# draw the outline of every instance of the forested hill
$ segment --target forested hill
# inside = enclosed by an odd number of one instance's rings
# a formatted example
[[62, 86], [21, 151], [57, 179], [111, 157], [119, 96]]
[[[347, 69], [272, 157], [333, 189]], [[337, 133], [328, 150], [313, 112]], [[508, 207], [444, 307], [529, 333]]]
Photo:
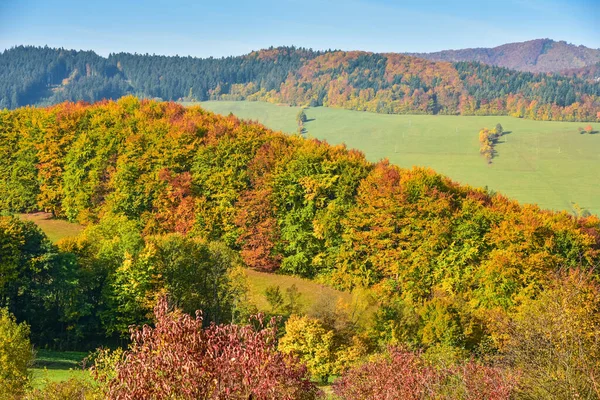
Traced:
[[175, 100], [183, 98], [206, 100], [217, 87], [221, 92], [227, 93], [231, 84], [242, 83], [251, 83], [266, 90], [277, 89], [291, 71], [299, 69], [307, 60], [319, 56], [319, 52], [293, 48], [280, 48], [275, 51], [255, 52], [241, 57], [213, 58], [174, 57], [123, 53], [111, 54], [106, 59], [90, 51], [78, 51], [61, 49], [18, 46], [0, 54], [0, 108], [15, 108], [20, 106], [36, 104], [46, 105], [59, 103], [65, 100], [94, 102], [105, 98], [113, 99], [132, 94], [142, 97], [155, 97], [167, 100]]
[[69, 100], [94, 102], [105, 98], [114, 99], [130, 94], [146, 98], [201, 101], [209, 99], [258, 100], [297, 105], [320, 105], [384, 113], [487, 115], [506, 115], [544, 120], [595, 121], [600, 118], [600, 85], [592, 79], [560, 75], [527, 73], [473, 62], [434, 62], [406, 55], [332, 51], [321, 52], [292, 47], [272, 48], [237, 57], [199, 59], [191, 57], [174, 57], [120, 53], [104, 58], [93, 52], [19, 46], [0, 53], [0, 108], [14, 108], [25, 105], [47, 105]]
[[436, 61], [475, 61], [490, 65], [500, 66], [526, 72], [557, 72], [569, 69], [582, 68], [600, 62], [600, 49], [595, 49], [569, 44], [563, 41], [554, 41], [550, 39], [538, 39], [524, 42], [506, 44], [492, 48], [474, 48], [455, 50], [447, 50], [431, 53], [412, 53], [412, 55]]
[[[56, 216], [91, 225], [84, 237], [62, 243], [66, 251], [81, 256], [84, 273], [64, 278], [71, 267], [56, 257], [33, 253], [31, 264], [11, 251], [19, 246], [31, 248], [26, 238], [7, 239], [0, 221], [0, 258], [10, 282], [4, 292], [0, 280], [0, 296], [14, 294], [16, 316], [32, 323], [32, 332], [45, 323], [57, 330], [49, 338], [77, 335], [66, 327], [87, 326], [81, 334], [96, 335], [101, 331], [126, 333], [131, 324], [144, 323], [154, 295], [166, 281], [182, 299], [175, 304], [188, 304], [187, 312], [193, 312], [201, 289], [191, 292], [183, 288], [204, 288], [207, 282], [199, 263], [180, 260], [192, 247], [168, 247], [177, 234], [199, 240], [220, 241], [238, 252], [246, 265], [255, 269], [316, 278], [344, 290], [365, 285], [377, 290], [382, 309], [373, 338], [427, 346], [445, 342], [462, 349], [479, 349], [494, 332], [491, 318], [501, 312], [512, 312], [527, 298], [535, 298], [556, 271], [597, 266], [600, 261], [600, 220], [594, 216], [580, 218], [521, 205], [500, 195], [460, 185], [426, 168], [401, 169], [384, 161], [372, 164], [358, 151], [268, 130], [261, 125], [210, 113], [202, 109], [125, 97], [116, 102], [100, 102], [94, 105], [67, 103], [48, 108], [27, 108], [0, 112], [0, 212], [50, 211]], [[63, 313], [57, 314], [54, 302], [40, 298], [42, 281], [66, 299]], [[52, 306], [52, 311], [38, 311], [35, 315], [59, 315], [61, 319], [32, 318], [30, 311]], [[91, 311], [74, 312], [76, 304], [89, 304]], [[180, 249], [170, 258], [160, 248]], [[5, 232], [19, 232], [5, 219]], [[47, 278], [49, 271], [61, 271], [58, 279]], [[173, 276], [185, 277], [182, 286], [174, 284]], [[13, 263], [27, 265], [18, 276]], [[65, 291], [80, 281], [82, 286], [77, 292]], [[209, 303], [200, 303], [205, 313]]]

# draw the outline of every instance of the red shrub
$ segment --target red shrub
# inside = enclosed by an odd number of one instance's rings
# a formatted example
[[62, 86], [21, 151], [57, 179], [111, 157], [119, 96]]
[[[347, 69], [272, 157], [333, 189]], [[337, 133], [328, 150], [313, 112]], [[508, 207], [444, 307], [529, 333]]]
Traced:
[[515, 378], [498, 369], [480, 365], [472, 361], [459, 367], [449, 368], [435, 368], [427, 363], [417, 354], [401, 350], [397, 348], [389, 348], [389, 354], [355, 368], [343, 375], [334, 385], [334, 392], [341, 399], [385, 400], [400, 399], [410, 400], [431, 399], [504, 400], [509, 399], [515, 388]]
[[206, 329], [202, 329], [202, 319], [199, 312], [195, 318], [176, 311], [169, 314], [166, 300], [162, 298], [155, 310], [156, 328], [145, 326], [140, 329], [132, 329], [132, 345], [122, 361], [116, 365], [116, 377], [107, 383], [107, 396], [112, 399], [172, 399], [176, 398], [191, 399], [314, 399], [320, 396], [320, 391], [310, 381], [305, 367], [296, 360], [276, 351], [276, 327], [274, 319], [265, 327], [260, 316], [256, 320], [261, 329], [256, 329], [251, 326], [223, 325], [212, 325]]
[[454, 371], [462, 380], [465, 392], [465, 398], [474, 400], [478, 399], [495, 400], [501, 400], [510, 399], [515, 392], [517, 380], [516, 376], [500, 369], [481, 365], [471, 361]]

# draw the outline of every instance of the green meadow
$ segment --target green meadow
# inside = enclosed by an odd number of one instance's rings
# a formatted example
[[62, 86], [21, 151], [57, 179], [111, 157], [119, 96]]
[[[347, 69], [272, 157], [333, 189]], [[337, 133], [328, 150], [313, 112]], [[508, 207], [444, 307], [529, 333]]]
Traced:
[[[486, 187], [524, 203], [535, 203], [544, 208], [573, 212], [578, 208], [600, 215], [600, 134], [580, 134], [577, 129], [588, 124], [581, 123], [533, 121], [509, 117], [483, 116], [388, 115], [321, 107], [307, 109], [306, 136], [325, 140], [332, 144], [345, 143], [348, 147], [362, 150], [370, 161], [376, 161], [385, 158], [402, 167], [427, 166], [461, 183], [477, 187]], [[296, 118], [299, 108], [259, 102], [212, 101], [200, 103], [205, 108], [220, 114], [232, 113], [240, 118], [256, 120], [273, 129], [288, 132], [296, 132]], [[479, 153], [478, 133], [482, 127], [493, 128], [499, 122], [508, 134], [502, 137], [496, 147], [497, 153], [490, 166]], [[595, 131], [600, 131], [600, 124], [592, 124]]]
[[32, 221], [40, 227], [51, 241], [55, 243], [63, 238], [76, 236], [83, 230], [83, 226], [63, 220], [52, 218], [51, 213], [37, 212], [39, 213], [19, 214], [19, 217], [24, 220]]
[[35, 350], [35, 361], [31, 371], [33, 380], [32, 381], [33, 387], [42, 387], [51, 382], [58, 382], [67, 380], [71, 378], [86, 378], [90, 376], [88, 371], [83, 369], [83, 360], [89, 353], [68, 351], [63, 352], [44, 350]]

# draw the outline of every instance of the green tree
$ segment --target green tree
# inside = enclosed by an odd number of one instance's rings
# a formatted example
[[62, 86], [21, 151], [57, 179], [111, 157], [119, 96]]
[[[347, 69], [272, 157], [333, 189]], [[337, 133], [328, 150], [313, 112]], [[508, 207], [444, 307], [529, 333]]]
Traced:
[[503, 135], [504, 131], [502, 125], [499, 123], [498, 123], [495, 128], [496, 136], [499, 137]]
[[110, 279], [108, 300], [110, 305], [106, 319], [107, 331], [127, 335], [130, 324], [141, 324], [150, 322], [153, 308], [160, 296], [167, 294], [171, 303], [188, 314], [202, 309], [206, 323], [213, 322], [219, 323], [231, 321], [234, 317], [235, 309], [235, 298], [243, 296], [238, 285], [232, 284], [232, 275], [241, 263], [238, 254], [221, 243], [207, 243], [203, 240], [189, 238], [179, 234], [166, 234], [168, 235], [147, 237], [144, 247], [138, 255], [125, 254], [125, 258]]
[[74, 256], [60, 251], [41, 231], [33, 222], [25, 222], [13, 217], [0, 217], [0, 303], [8, 307], [18, 320], [27, 321], [31, 327], [32, 339], [37, 344], [63, 345], [70, 341], [72, 346], [80, 334], [78, 320], [87, 314], [87, 306], [81, 296], [80, 275], [77, 262]]

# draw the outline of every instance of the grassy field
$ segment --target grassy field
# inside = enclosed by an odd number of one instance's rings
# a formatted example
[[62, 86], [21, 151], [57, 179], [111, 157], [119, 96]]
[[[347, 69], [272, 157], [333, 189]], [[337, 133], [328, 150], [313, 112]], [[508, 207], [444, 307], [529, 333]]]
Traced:
[[[332, 144], [344, 143], [349, 147], [363, 151], [369, 160], [376, 161], [385, 158], [402, 167], [427, 166], [459, 182], [477, 187], [487, 187], [524, 203], [536, 203], [548, 209], [573, 211], [573, 203], [600, 216], [600, 134], [580, 135], [577, 128], [588, 124], [582, 123], [549, 122], [500, 117], [435, 116], [427, 115], [388, 115], [318, 107], [305, 110], [309, 121], [305, 124], [308, 136], [326, 140]], [[241, 118], [257, 120], [270, 128], [295, 133], [297, 108], [258, 102], [224, 102], [202, 102], [205, 108], [221, 114], [233, 113]], [[484, 127], [493, 128], [498, 122], [510, 133], [502, 137], [496, 147], [497, 154], [491, 166], [479, 155], [478, 131]], [[600, 124], [591, 124], [596, 131], [600, 130]]]
[[246, 272], [248, 279], [250, 301], [257, 306], [259, 311], [269, 311], [269, 305], [265, 296], [266, 289], [270, 286], [278, 286], [285, 297], [286, 290], [294, 284], [300, 293], [299, 302], [304, 310], [308, 309], [317, 301], [321, 298], [330, 299], [336, 301], [339, 299], [347, 303], [351, 303], [351, 294], [346, 292], [341, 292], [327, 286], [321, 285], [312, 281], [292, 276], [271, 274], [247, 269]]
[[83, 230], [83, 226], [63, 220], [52, 218], [51, 214], [40, 212], [39, 213], [23, 214], [19, 214], [20, 218], [34, 222], [41, 228], [51, 241], [55, 243], [65, 237], [69, 237], [76, 236]]
[[79, 352], [59, 352], [44, 350], [37, 350], [36, 355], [35, 362], [32, 369], [33, 381], [33, 387], [39, 387], [43, 386], [48, 382], [57, 382], [67, 380], [71, 378], [86, 378], [90, 375], [88, 371], [83, 370], [82, 365], [82, 361], [87, 355], [87, 353]]

